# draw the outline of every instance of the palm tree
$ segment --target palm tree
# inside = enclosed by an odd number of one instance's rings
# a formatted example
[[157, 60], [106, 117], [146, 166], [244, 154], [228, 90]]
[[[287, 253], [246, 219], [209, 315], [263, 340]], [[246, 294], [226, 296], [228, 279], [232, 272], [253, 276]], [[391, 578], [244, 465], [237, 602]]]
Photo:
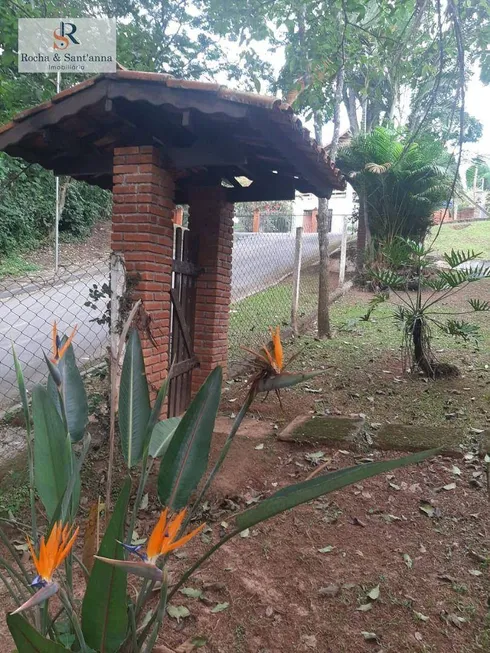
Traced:
[[[347, 146], [341, 149], [336, 162], [359, 196], [360, 204], [360, 228], [362, 236], [363, 229], [377, 242], [391, 242], [398, 236], [419, 240], [423, 239], [431, 225], [431, 217], [434, 211], [446, 201], [450, 191], [451, 177], [448, 170], [452, 161], [441, 144], [428, 136], [420, 136], [416, 142], [390, 129], [379, 127], [369, 133], [356, 136]], [[358, 240], [362, 249], [366, 244]]]

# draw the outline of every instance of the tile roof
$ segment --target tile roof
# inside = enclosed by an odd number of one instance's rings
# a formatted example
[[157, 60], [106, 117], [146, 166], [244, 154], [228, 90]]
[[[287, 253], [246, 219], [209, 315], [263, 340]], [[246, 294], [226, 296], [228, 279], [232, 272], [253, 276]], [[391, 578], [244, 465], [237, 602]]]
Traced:
[[290, 127], [303, 142], [302, 149], [310, 150], [314, 157], [321, 166], [327, 168], [329, 180], [333, 187], [341, 189], [345, 188], [345, 180], [339, 169], [332, 163], [328, 153], [328, 147], [323, 147], [310, 135], [310, 131], [302, 126], [302, 122], [294, 113], [290, 105], [279, 98], [234, 90], [216, 83], [179, 79], [167, 74], [135, 71], [120, 69], [113, 73], [103, 73], [66, 89], [55, 95], [48, 101], [21, 112], [13, 117], [10, 122], [0, 127], [0, 134], [7, 132], [18, 124], [39, 113], [48, 111], [67, 98], [76, 94], [96, 84], [102, 80], [129, 80], [159, 84], [171, 89], [180, 89], [209, 94], [215, 97], [229, 102], [241, 104], [277, 112], [286, 117]]

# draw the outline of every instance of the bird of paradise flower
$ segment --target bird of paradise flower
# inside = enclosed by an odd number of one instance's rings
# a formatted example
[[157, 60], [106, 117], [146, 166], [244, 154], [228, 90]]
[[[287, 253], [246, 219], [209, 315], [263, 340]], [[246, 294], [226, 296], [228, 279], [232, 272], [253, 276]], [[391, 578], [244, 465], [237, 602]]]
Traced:
[[45, 601], [58, 592], [60, 586], [53, 579], [54, 573], [70, 553], [79, 531], [78, 526], [73, 532], [73, 527], [69, 524], [63, 526], [60, 520], [53, 525], [48, 538], [41, 536], [39, 552], [36, 556], [32, 542], [28, 537], [27, 544], [37, 573], [30, 586], [40, 589], [24, 603], [13, 612], [13, 614], [20, 613]]
[[[280, 327], [276, 325], [275, 329], [270, 326], [271, 341], [257, 352], [245, 347], [241, 348], [254, 356], [251, 365], [254, 369], [254, 373], [250, 381], [251, 385], [251, 392], [253, 396], [262, 390], [266, 392], [264, 402], [270, 391], [273, 389], [282, 408], [282, 402], [280, 392], [280, 388], [292, 385], [298, 383], [298, 376], [290, 374], [286, 371], [290, 364], [297, 358], [301, 351], [298, 351], [285, 362], [283, 346], [281, 340]], [[311, 375], [312, 377], [318, 373], [316, 372]]]
[[73, 329], [71, 334], [63, 343], [61, 338], [58, 333], [56, 319], [53, 323], [52, 332], [52, 352], [51, 363], [57, 364], [62, 359], [72, 342], [77, 330], [77, 324]]
[[154, 581], [163, 581], [163, 572], [157, 565], [159, 558], [183, 546], [193, 538], [205, 527], [205, 522], [186, 535], [178, 537], [183, 522], [187, 512], [185, 508], [172, 518], [168, 518], [168, 511], [166, 507], [162, 512], [146, 543], [146, 551], [141, 544], [136, 546], [120, 543], [127, 551], [140, 557], [140, 561], [127, 561], [95, 556], [96, 559], [120, 568], [129, 573]]

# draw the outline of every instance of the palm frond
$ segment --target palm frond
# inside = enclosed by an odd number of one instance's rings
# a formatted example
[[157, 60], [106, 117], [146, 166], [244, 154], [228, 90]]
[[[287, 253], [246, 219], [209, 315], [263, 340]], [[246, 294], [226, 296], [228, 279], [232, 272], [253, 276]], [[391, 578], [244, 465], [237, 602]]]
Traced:
[[464, 250], [456, 250], [452, 249], [450, 253], [444, 253], [443, 256], [444, 259], [448, 264], [451, 268], [455, 268], [463, 264], [474, 260], [480, 256], [482, 252], [476, 254], [474, 250], [469, 250], [465, 252]]
[[468, 302], [472, 308], [475, 312], [483, 312], [490, 311], [490, 302], [478, 299], [469, 299]]

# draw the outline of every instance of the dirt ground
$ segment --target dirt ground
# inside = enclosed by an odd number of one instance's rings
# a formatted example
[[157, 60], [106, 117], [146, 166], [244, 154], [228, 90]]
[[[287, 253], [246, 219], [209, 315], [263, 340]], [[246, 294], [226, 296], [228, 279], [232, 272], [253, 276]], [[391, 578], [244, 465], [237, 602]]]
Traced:
[[[489, 591], [487, 563], [490, 521], [485, 490], [472, 486], [473, 474], [482, 469], [479, 460], [458, 464], [461, 476], [452, 472], [453, 460], [438, 458], [428, 463], [365, 482], [299, 508], [251, 530], [247, 537], [239, 537], [222, 548], [186, 586], [202, 590], [205, 602], [181, 595], [171, 603], [188, 607], [191, 615], [179, 624], [171, 619], [162, 642], [175, 647], [191, 636], [200, 635], [208, 639], [202, 650], [214, 653], [273, 653], [316, 650], [326, 653], [354, 653], [358, 651], [430, 651], [459, 653], [484, 650], [490, 645], [487, 603]], [[305, 478], [313, 469], [306, 457], [319, 449], [278, 442], [273, 435], [256, 426], [239, 438], [212, 493], [207, 519], [213, 539], [223, 532], [230, 513], [274, 489]], [[323, 449], [331, 470], [357, 463], [360, 457], [349, 452]], [[198, 541], [185, 549], [186, 559], [173, 564], [183, 570], [207, 546]], [[432, 518], [420, 510], [430, 502], [436, 513]], [[370, 601], [367, 594], [379, 586], [379, 598]], [[223, 612], [212, 613], [213, 606], [229, 603]], [[440, 490], [456, 482], [455, 490]], [[376, 633], [367, 642], [363, 633]]]
[[[430, 383], [417, 374], [407, 375], [402, 367], [398, 333], [380, 319], [366, 326], [348, 322], [364, 311], [370, 295], [355, 291], [343, 298], [332, 311], [335, 340], [318, 342], [312, 332], [287, 345], [287, 354], [305, 348], [292, 366], [293, 370], [326, 368], [326, 372], [301, 388], [283, 392], [283, 410], [274, 396], [254, 404], [205, 503], [198, 521], [205, 520], [209, 528], [170, 559], [171, 579], [175, 579], [230, 528], [233, 514], [284, 486], [304, 480], [321, 462], [327, 462], [327, 470], [404, 455], [398, 451], [382, 452], [375, 448], [376, 428], [385, 423], [415, 423], [428, 430], [433, 424], [461, 430], [461, 453], [450, 458], [439, 456], [422, 464], [377, 477], [302, 506], [255, 527], [223, 546], [184, 586], [202, 592], [196, 599], [180, 592], [172, 599], [171, 606], [185, 606], [190, 614], [179, 621], [169, 616], [158, 643], [173, 649], [195, 637], [203, 638], [202, 653], [290, 653], [314, 651], [321, 653], [474, 653], [490, 650], [490, 509], [484, 459], [474, 450], [475, 437], [490, 424], [489, 332], [484, 322], [480, 349], [443, 338], [436, 340], [438, 356], [460, 366], [461, 377]], [[281, 428], [298, 414], [364, 415], [368, 437], [359, 449], [288, 443], [276, 439]], [[108, 425], [103, 388], [93, 387], [91, 396], [94, 413], [90, 427], [95, 443], [86, 468], [81, 513], [85, 516], [92, 501], [104, 491], [107, 451], [103, 436]], [[245, 380], [227, 381], [214, 440], [212, 458], [216, 456], [244, 396]], [[146, 537], [156, 520], [158, 512], [153, 480], [149, 489], [149, 501], [136, 528], [139, 536]], [[3, 612], [11, 609], [5, 591], [1, 592]], [[480, 284], [481, 297], [489, 297], [490, 284]], [[463, 295], [453, 303], [459, 307], [466, 300]], [[119, 482], [125, 468], [118, 461]], [[7, 635], [4, 623], [0, 624], [0, 635]]]
[[[107, 263], [109, 259], [110, 247], [111, 220], [96, 223], [93, 227], [90, 235], [86, 240], [79, 242], [60, 242], [59, 256], [60, 274], [65, 270], [78, 269], [89, 267], [96, 263]], [[39, 272], [29, 275], [34, 277], [44, 272], [51, 272], [53, 268], [54, 255], [52, 246], [45, 246], [33, 252], [25, 254], [24, 257], [28, 262], [31, 262], [40, 268]]]

